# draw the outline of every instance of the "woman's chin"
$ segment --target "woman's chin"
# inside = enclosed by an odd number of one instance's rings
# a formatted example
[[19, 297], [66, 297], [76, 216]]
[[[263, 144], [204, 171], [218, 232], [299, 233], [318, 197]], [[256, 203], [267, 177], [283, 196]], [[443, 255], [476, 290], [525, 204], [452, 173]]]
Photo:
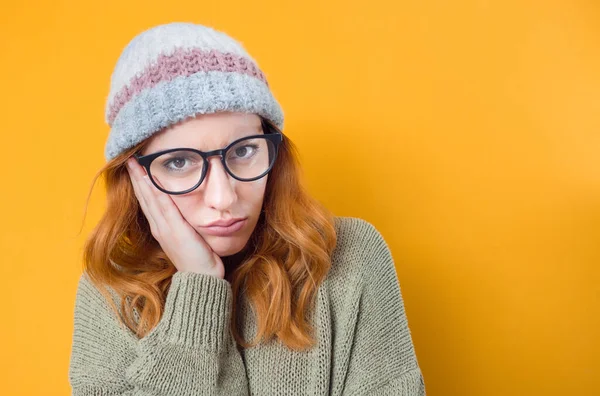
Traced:
[[239, 252], [243, 249], [247, 242], [247, 238], [233, 237], [208, 236], [204, 238], [207, 243], [216, 254], [221, 257], [229, 256], [235, 254]]

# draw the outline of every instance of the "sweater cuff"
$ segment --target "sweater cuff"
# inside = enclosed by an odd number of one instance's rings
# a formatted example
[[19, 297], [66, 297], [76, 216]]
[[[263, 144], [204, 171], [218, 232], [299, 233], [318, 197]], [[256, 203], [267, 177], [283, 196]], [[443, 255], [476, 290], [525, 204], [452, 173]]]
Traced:
[[210, 275], [187, 272], [176, 272], [172, 277], [170, 288], [166, 299], [163, 315], [159, 323], [147, 336], [172, 343], [214, 350], [220, 350], [224, 345], [230, 330], [232, 292], [230, 283], [223, 279]]

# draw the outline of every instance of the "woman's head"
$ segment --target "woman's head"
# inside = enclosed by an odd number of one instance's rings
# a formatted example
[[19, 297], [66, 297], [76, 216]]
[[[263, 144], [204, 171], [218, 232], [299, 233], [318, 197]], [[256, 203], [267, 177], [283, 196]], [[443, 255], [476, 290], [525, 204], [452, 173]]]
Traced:
[[[226, 34], [205, 26], [191, 23], [168, 23], [145, 30], [132, 39], [122, 52], [112, 73], [110, 91], [106, 105], [106, 120], [111, 129], [105, 148], [105, 158], [110, 161], [135, 146], [143, 148], [135, 153], [145, 155], [175, 148], [189, 148], [205, 152], [224, 148], [236, 139], [263, 133], [263, 125], [270, 123], [279, 129], [283, 126], [283, 112], [271, 92], [265, 76], [241, 44]], [[157, 187], [180, 192], [190, 180], [206, 171], [205, 179], [199, 187], [185, 194], [173, 194], [172, 197], [184, 217], [220, 256], [234, 255], [245, 247], [260, 215], [268, 175], [256, 180], [244, 181], [229, 176], [219, 157], [208, 158], [206, 162], [198, 153], [188, 152], [170, 153], [155, 160], [146, 168]], [[232, 235], [216, 235], [207, 225], [216, 221], [227, 221], [233, 219], [245, 219], [242, 228]], [[183, 161], [188, 165], [192, 162], [192, 157], [196, 157], [195, 166], [183, 179], [180, 167], [177, 180], [175, 167]], [[269, 144], [265, 149], [275, 155], [277, 147], [268, 140], [262, 139], [262, 143]], [[169, 168], [163, 165], [170, 156]], [[188, 160], [173, 157], [185, 155]], [[231, 160], [231, 170], [237, 162]], [[255, 162], [254, 168], [261, 166]]]
[[[150, 29], [132, 40], [121, 56], [112, 77], [107, 117], [112, 129], [105, 148], [106, 164], [95, 176], [104, 178], [107, 196], [106, 212], [87, 240], [84, 249], [84, 269], [96, 285], [105, 295], [122, 322], [139, 337], [147, 334], [159, 321], [175, 267], [153, 237], [147, 220], [135, 196], [125, 163], [132, 155], [145, 156], [174, 148], [185, 148], [206, 152], [222, 149], [244, 136], [281, 133], [276, 158], [268, 174], [251, 181], [242, 181], [227, 173], [219, 156], [209, 156], [206, 176], [195, 189], [171, 196], [184, 217], [219, 256], [233, 255], [247, 246], [250, 253], [231, 275], [233, 297], [232, 333], [240, 345], [248, 346], [276, 336], [292, 349], [303, 349], [315, 343], [307, 314], [331, 264], [330, 257], [336, 244], [334, 217], [321, 203], [311, 197], [302, 186], [297, 151], [289, 138], [282, 133], [283, 116], [266, 83], [264, 76], [236, 42], [223, 34], [199, 25], [169, 24]], [[250, 345], [241, 338], [235, 313], [242, 289], [256, 316], [256, 337]], [[227, 237], [212, 235], [203, 226], [220, 219], [245, 218], [247, 223], [238, 232]], [[115, 305], [106, 287], [113, 290], [120, 298], [120, 311]], [[249, 152], [241, 146], [240, 151], [234, 150], [234, 156], [245, 157]], [[188, 163], [179, 158], [173, 167]], [[216, 42], [223, 52], [213, 50]], [[140, 68], [140, 62], [149, 64], [147, 68]], [[227, 168], [234, 170], [234, 161]]]

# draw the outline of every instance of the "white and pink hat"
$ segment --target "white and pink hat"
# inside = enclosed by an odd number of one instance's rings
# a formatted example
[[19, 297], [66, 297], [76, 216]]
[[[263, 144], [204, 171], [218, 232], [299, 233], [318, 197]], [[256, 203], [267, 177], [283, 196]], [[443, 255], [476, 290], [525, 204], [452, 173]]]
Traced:
[[234, 111], [254, 113], [270, 120], [279, 128], [283, 129], [283, 113], [279, 104], [272, 94], [265, 76], [253, 59], [237, 41], [223, 33], [206, 26], [190, 23], [177, 22], [156, 26], [139, 34], [131, 40], [121, 53], [111, 77], [110, 91], [106, 106], [106, 121], [111, 128], [105, 147], [105, 159], [110, 160], [164, 128], [194, 115], [226, 111]]

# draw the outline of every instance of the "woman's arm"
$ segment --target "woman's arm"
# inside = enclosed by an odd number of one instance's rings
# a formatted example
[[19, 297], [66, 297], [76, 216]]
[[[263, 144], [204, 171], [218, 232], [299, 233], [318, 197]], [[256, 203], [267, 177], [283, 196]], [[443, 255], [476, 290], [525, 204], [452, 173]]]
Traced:
[[161, 321], [146, 336], [139, 340], [123, 330], [101, 294], [83, 274], [78, 287], [74, 317], [74, 331], [69, 374], [73, 395], [137, 395], [141, 396], [180, 395], [249, 395], [245, 368], [230, 331], [231, 301], [231, 289], [228, 281], [209, 275], [187, 272], [176, 272], [173, 276]]
[[425, 388], [423, 379], [416, 356], [402, 298], [400, 287], [391, 253], [381, 234], [369, 223], [364, 222], [362, 228], [366, 234], [362, 250], [362, 288], [358, 305], [358, 313], [355, 325], [354, 340], [351, 349], [349, 365], [342, 396], [359, 395], [425, 396]]

